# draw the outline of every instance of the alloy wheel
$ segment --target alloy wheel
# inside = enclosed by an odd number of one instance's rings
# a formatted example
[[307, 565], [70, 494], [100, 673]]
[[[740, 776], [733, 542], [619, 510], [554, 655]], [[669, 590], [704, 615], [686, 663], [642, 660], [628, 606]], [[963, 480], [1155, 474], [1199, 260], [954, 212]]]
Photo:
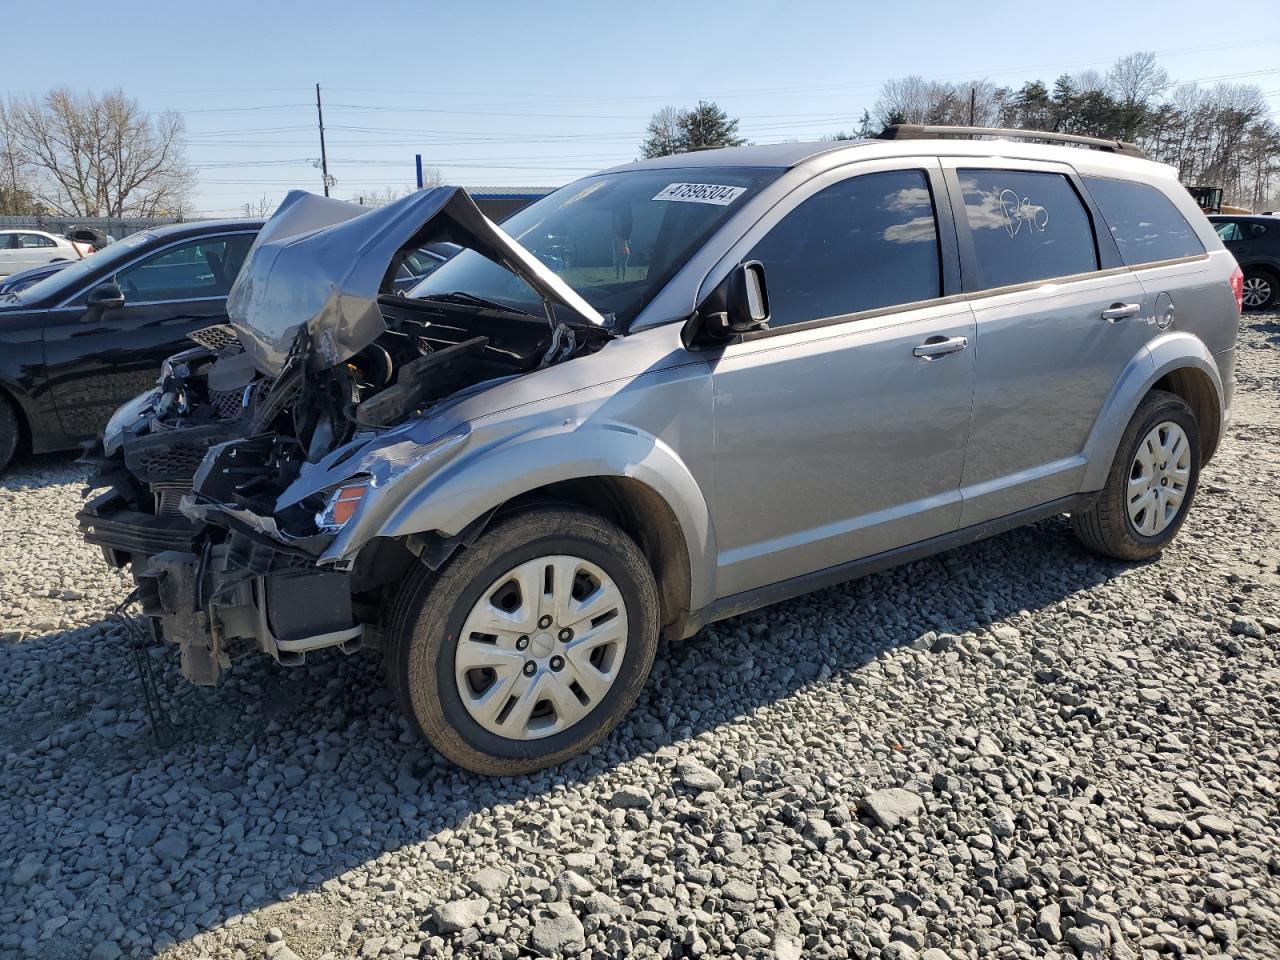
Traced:
[[551, 555], [523, 562], [497, 578], [481, 595], [468, 614], [457, 642], [454, 675], [460, 697], [470, 716], [487, 731], [515, 740], [532, 740], [562, 732], [584, 718], [609, 693], [623, 663], [628, 635], [627, 612], [622, 594], [608, 573], [585, 559], [567, 555]]
[[1153, 427], [1140, 444], [1131, 465], [1127, 490], [1127, 508], [1130, 521], [1137, 532], [1148, 537], [1157, 536], [1174, 521], [1186, 496], [1190, 479], [1191, 455], [1190, 443], [1182, 427], [1171, 421], [1164, 421]]
[[1270, 281], [1262, 276], [1255, 275], [1244, 279], [1242, 295], [1243, 306], [1251, 308], [1259, 308], [1269, 302], [1272, 296], [1272, 287]]

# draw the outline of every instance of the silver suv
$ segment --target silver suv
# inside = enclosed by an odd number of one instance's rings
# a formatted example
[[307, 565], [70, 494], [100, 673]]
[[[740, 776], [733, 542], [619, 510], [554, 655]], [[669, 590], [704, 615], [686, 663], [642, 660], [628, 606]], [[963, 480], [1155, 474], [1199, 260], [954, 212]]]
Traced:
[[[98, 493], [80, 514], [84, 535], [117, 567], [131, 562], [143, 608], [164, 638], [180, 646], [184, 674], [206, 685], [241, 655], [260, 650], [289, 665], [322, 648], [381, 647], [404, 713], [438, 751], [471, 771], [509, 775], [558, 763], [599, 741], [629, 709], [646, 680], [660, 638], [688, 638], [706, 623], [1062, 512], [1089, 548], [1124, 561], [1154, 556], [1177, 534], [1229, 417], [1241, 278], [1234, 261], [1172, 171], [1121, 143], [996, 131], [895, 127], [877, 140], [745, 147], [648, 160], [590, 176], [555, 192], [495, 227], [458, 188], [426, 190], [377, 211], [293, 193], [258, 237], [228, 302], [232, 324], [195, 333], [195, 347], [168, 360], [157, 387], [118, 410], [104, 434]], [[404, 253], [428, 243], [457, 244], [459, 251], [404, 295], [389, 292]]]

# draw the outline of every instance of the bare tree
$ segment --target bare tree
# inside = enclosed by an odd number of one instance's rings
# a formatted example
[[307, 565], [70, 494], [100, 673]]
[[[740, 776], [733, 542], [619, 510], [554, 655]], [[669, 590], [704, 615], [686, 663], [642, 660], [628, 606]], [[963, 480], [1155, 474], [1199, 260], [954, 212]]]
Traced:
[[1136, 52], [1119, 58], [1106, 73], [1104, 90], [1120, 105], [1122, 112], [1122, 127], [1120, 134], [1123, 139], [1134, 140], [1143, 132], [1145, 123], [1149, 118], [1153, 102], [1162, 95], [1169, 85], [1168, 73], [1158, 64], [1154, 52]]
[[39, 212], [32, 188], [28, 159], [11, 134], [9, 114], [4, 104], [0, 102], [0, 215], [33, 215]]
[[[366, 206], [380, 207], [386, 205], [418, 191], [418, 188], [408, 184], [397, 186], [386, 186], [380, 191], [374, 191], [352, 194], [350, 200]], [[424, 167], [423, 174], [423, 191], [444, 185], [444, 179], [441, 169], [432, 167]]]
[[29, 160], [39, 200], [61, 214], [80, 216], [179, 216], [187, 209], [195, 175], [186, 163], [183, 138], [184, 124], [180, 115], [172, 111], [149, 116], [136, 101], [117, 90], [100, 95], [56, 89], [42, 97], [14, 97], [7, 104], [9, 136]]
[[423, 189], [429, 189], [440, 186], [445, 184], [443, 173], [439, 168], [431, 167], [424, 167], [423, 174]]
[[245, 217], [250, 218], [266, 218], [270, 216], [276, 207], [276, 203], [264, 194], [256, 201], [243, 204], [242, 207]]
[[682, 111], [672, 106], [665, 106], [654, 114], [647, 128], [645, 139], [641, 147], [641, 157], [646, 158], [669, 156], [684, 150], [684, 134], [681, 123]]
[[1167, 71], [1158, 64], [1155, 54], [1151, 52], [1136, 52], [1119, 58], [1107, 72], [1105, 79], [1105, 90], [1123, 106], [1131, 108], [1140, 105], [1146, 105], [1163, 94], [1170, 84]]
[[966, 83], [947, 83], [925, 80], [917, 75], [885, 82], [870, 113], [882, 125], [901, 123], [990, 126], [998, 120], [1003, 92], [988, 80], [976, 80]]
[[1094, 69], [1087, 69], [1072, 73], [1070, 77], [1075, 89], [1080, 93], [1098, 92], [1105, 91], [1106, 85], [1106, 80], [1103, 74]]

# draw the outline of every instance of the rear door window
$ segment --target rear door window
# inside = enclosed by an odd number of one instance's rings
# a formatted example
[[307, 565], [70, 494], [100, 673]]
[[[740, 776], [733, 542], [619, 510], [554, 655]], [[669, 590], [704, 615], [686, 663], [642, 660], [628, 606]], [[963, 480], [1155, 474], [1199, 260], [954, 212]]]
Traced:
[[1215, 230], [1219, 237], [1224, 243], [1242, 240], [1243, 236], [1240, 225], [1233, 221], [1219, 221], [1214, 223]]
[[937, 298], [941, 286], [938, 235], [932, 198], [925, 173], [919, 169], [866, 174], [841, 181], [814, 194], [789, 213], [749, 252], [746, 259], [764, 263], [771, 310], [770, 328]]
[[1118, 246], [1123, 262], [1129, 266], [1204, 254], [1204, 247], [1189, 224], [1173, 204], [1159, 189], [1144, 183], [1099, 177], [1083, 177], [1082, 179], [1097, 205]]
[[959, 169], [958, 174], [966, 216], [971, 230], [981, 289], [987, 289], [1091, 272], [1099, 268], [1092, 226], [1084, 204], [1067, 176], [1056, 173], [985, 169]]

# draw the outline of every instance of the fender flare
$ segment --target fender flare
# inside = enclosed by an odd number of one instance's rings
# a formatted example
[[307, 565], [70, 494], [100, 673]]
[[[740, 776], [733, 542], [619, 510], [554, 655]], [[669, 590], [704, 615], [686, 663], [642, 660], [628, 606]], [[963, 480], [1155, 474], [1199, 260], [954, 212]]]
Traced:
[[1199, 338], [1187, 332], [1169, 332], [1148, 343], [1127, 364], [1096, 420], [1085, 446], [1086, 469], [1081, 492], [1098, 491], [1104, 486], [1121, 439], [1141, 400], [1161, 378], [1178, 369], [1191, 368], [1206, 374], [1213, 387], [1218, 418], [1222, 418], [1224, 393], [1220, 374], [1213, 356]]
[[[342, 555], [351, 556], [374, 537], [397, 538], [431, 531], [454, 537], [478, 519], [510, 500], [555, 483], [596, 478], [628, 478], [647, 486], [667, 504], [679, 525], [689, 562], [689, 610], [699, 609], [714, 600], [716, 542], [710, 512], [700, 485], [672, 448], [659, 438], [618, 424], [589, 425], [578, 422], [575, 426], [518, 434], [493, 445], [478, 445], [452, 458], [402, 498], [358, 538], [343, 538]], [[413, 483], [413, 471], [398, 479]]]

